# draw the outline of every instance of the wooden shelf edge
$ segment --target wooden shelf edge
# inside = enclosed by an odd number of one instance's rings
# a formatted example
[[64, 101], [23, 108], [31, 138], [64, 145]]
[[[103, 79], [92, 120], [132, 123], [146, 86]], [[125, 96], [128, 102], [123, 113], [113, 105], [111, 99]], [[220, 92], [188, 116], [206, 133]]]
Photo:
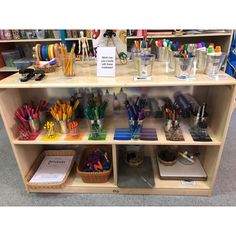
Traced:
[[16, 43], [21, 42], [19, 43], [24, 42], [51, 42], [49, 41], [55, 42], [53, 41], [57, 42], [61, 41], [61, 39], [51, 38], [46, 38], [44, 39], [27, 39], [11, 40], [0, 40], [0, 43]]
[[[54, 189], [41, 188], [35, 189], [29, 189], [29, 192], [54, 193], [99, 193], [122, 194], [144, 194], [151, 195], [149, 194], [166, 195], [190, 195], [208, 196], [210, 193], [210, 189], [205, 182], [205, 188], [197, 187], [192, 187], [184, 186], [181, 188], [172, 188], [168, 187], [168, 180], [166, 180], [167, 188], [159, 187], [157, 183], [156, 186], [152, 188], [141, 189], [139, 188], [120, 188], [116, 185], [111, 183], [114, 179], [112, 178], [106, 183], [101, 183], [96, 184], [96, 183], [91, 184], [87, 183], [83, 183], [79, 176], [75, 176], [71, 184], [69, 184], [62, 188]], [[76, 181], [79, 184], [75, 184]], [[156, 182], [157, 177], [155, 177]], [[195, 182], [200, 182], [199, 180]]]
[[[66, 41], [70, 41], [79, 40], [81, 38], [65, 38]], [[92, 38], [87, 38], [88, 40], [92, 40]]]
[[18, 72], [19, 70], [15, 67], [10, 67], [4, 66], [0, 68], [0, 72]]

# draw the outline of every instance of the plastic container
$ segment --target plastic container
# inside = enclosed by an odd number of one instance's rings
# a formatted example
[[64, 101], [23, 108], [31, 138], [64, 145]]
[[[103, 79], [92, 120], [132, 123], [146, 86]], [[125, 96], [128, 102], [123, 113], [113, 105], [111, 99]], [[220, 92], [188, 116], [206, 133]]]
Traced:
[[195, 57], [187, 58], [180, 58], [176, 57], [175, 60], [175, 76], [179, 78], [180, 79], [188, 79], [194, 76], [195, 76], [195, 68], [193, 67], [197, 66], [195, 64]]
[[208, 77], [213, 78], [213, 79], [218, 77], [219, 73], [219, 72], [226, 57], [226, 53], [221, 53], [221, 55], [207, 55], [206, 67], [204, 73], [208, 75]]
[[5, 51], [1, 52], [3, 58], [6, 66], [11, 67], [15, 67], [16, 65], [14, 64], [14, 60], [15, 60], [20, 58], [20, 54], [18, 50], [8, 50], [10, 51]]
[[137, 70], [139, 76], [147, 77], [152, 75], [152, 72], [153, 64], [155, 56], [152, 54], [143, 54], [139, 55], [135, 55], [134, 58], [135, 66]]
[[129, 120], [129, 129], [131, 133], [131, 138], [134, 140], [140, 139], [142, 129], [143, 123], [142, 121], [134, 120]]
[[24, 58], [19, 58], [21, 59], [14, 60], [14, 64], [17, 68], [18, 69], [26, 68], [32, 65], [33, 64], [33, 60], [32, 59]]
[[69, 77], [77, 75], [76, 74], [75, 58], [73, 55], [73, 57], [67, 56], [68, 57], [64, 57], [62, 60], [62, 65], [63, 65], [62, 67], [64, 74], [65, 77]]
[[175, 71], [175, 56], [174, 56], [176, 52], [174, 51], [169, 51], [168, 49], [168, 59], [167, 66], [168, 64], [166, 71], [167, 72], [171, 72]]
[[53, 34], [55, 39], [60, 39], [61, 38], [60, 31], [58, 30], [53, 30]]
[[45, 31], [43, 30], [36, 30], [36, 34], [38, 39], [44, 39], [45, 37]]
[[168, 62], [168, 48], [166, 47], [157, 47], [157, 60], [160, 62]]
[[62, 134], [67, 134], [69, 132], [68, 127], [68, 122], [66, 121], [59, 121], [59, 126], [61, 135]]
[[206, 66], [207, 52], [202, 50], [196, 50], [196, 62], [197, 60], [196, 67], [198, 72], [204, 72]]

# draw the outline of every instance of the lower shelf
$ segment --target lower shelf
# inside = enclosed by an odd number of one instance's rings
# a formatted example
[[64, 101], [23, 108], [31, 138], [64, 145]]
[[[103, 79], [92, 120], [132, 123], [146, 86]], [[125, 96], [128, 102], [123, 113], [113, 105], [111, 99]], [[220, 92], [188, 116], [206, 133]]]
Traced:
[[74, 170], [72, 172], [69, 178], [69, 180], [66, 186], [60, 189], [40, 189], [42, 188], [34, 189], [27, 189], [31, 192], [36, 192], [59, 193], [95, 193], [130, 194], [143, 194], [178, 195], [200, 195], [205, 196], [210, 195], [211, 191], [207, 181], [194, 181], [195, 185], [184, 185], [181, 181], [169, 180], [161, 180], [157, 169], [157, 165], [155, 160], [156, 159], [152, 158], [152, 162], [155, 182], [155, 186], [152, 188], [141, 189], [139, 188], [120, 188], [114, 183], [114, 179], [112, 176], [107, 183], [84, 183], [80, 177], [76, 174]]

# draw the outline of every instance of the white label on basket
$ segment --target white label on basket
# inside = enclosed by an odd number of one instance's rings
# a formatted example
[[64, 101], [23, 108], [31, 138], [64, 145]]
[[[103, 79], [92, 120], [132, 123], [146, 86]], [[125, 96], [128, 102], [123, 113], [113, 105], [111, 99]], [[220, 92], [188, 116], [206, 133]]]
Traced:
[[29, 182], [32, 183], [59, 183], [63, 181], [68, 171], [70, 166], [73, 159], [73, 156], [46, 156], [43, 160], [38, 169], [33, 176]]
[[182, 180], [181, 183], [182, 185], [195, 186], [196, 185], [196, 181], [188, 180]]

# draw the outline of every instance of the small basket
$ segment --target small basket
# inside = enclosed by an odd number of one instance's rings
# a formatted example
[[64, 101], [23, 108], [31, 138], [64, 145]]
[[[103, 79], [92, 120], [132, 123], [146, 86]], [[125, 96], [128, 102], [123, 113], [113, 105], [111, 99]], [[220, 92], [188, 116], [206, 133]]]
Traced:
[[[41, 188], [46, 189], [44, 188], [50, 189], [54, 189], [63, 188], [67, 183], [69, 179], [68, 177], [70, 173], [73, 166], [75, 160], [76, 152], [75, 150], [46, 150], [42, 152], [36, 160], [31, 167], [30, 171], [28, 173], [25, 177], [24, 179], [26, 183], [27, 186], [31, 189], [36, 189]], [[67, 173], [66, 174], [64, 178], [61, 182], [53, 183], [30, 183], [30, 181], [33, 176], [38, 169], [43, 160], [46, 156], [73, 156], [73, 159]]]
[[46, 73], [50, 73], [55, 72], [58, 67], [57, 65], [47, 66], [40, 66], [34, 65], [34, 68], [40, 70], [44, 71]]
[[[83, 182], [88, 183], [104, 183], [108, 181], [112, 171], [112, 154], [111, 147], [109, 146], [105, 146], [91, 146], [88, 148], [84, 149], [82, 155], [76, 168], [76, 170], [79, 176], [82, 178]], [[86, 172], [82, 171], [82, 167], [88, 156], [95, 151], [98, 147], [108, 153], [108, 155], [109, 159], [110, 157], [111, 163], [110, 169], [102, 172]]]

